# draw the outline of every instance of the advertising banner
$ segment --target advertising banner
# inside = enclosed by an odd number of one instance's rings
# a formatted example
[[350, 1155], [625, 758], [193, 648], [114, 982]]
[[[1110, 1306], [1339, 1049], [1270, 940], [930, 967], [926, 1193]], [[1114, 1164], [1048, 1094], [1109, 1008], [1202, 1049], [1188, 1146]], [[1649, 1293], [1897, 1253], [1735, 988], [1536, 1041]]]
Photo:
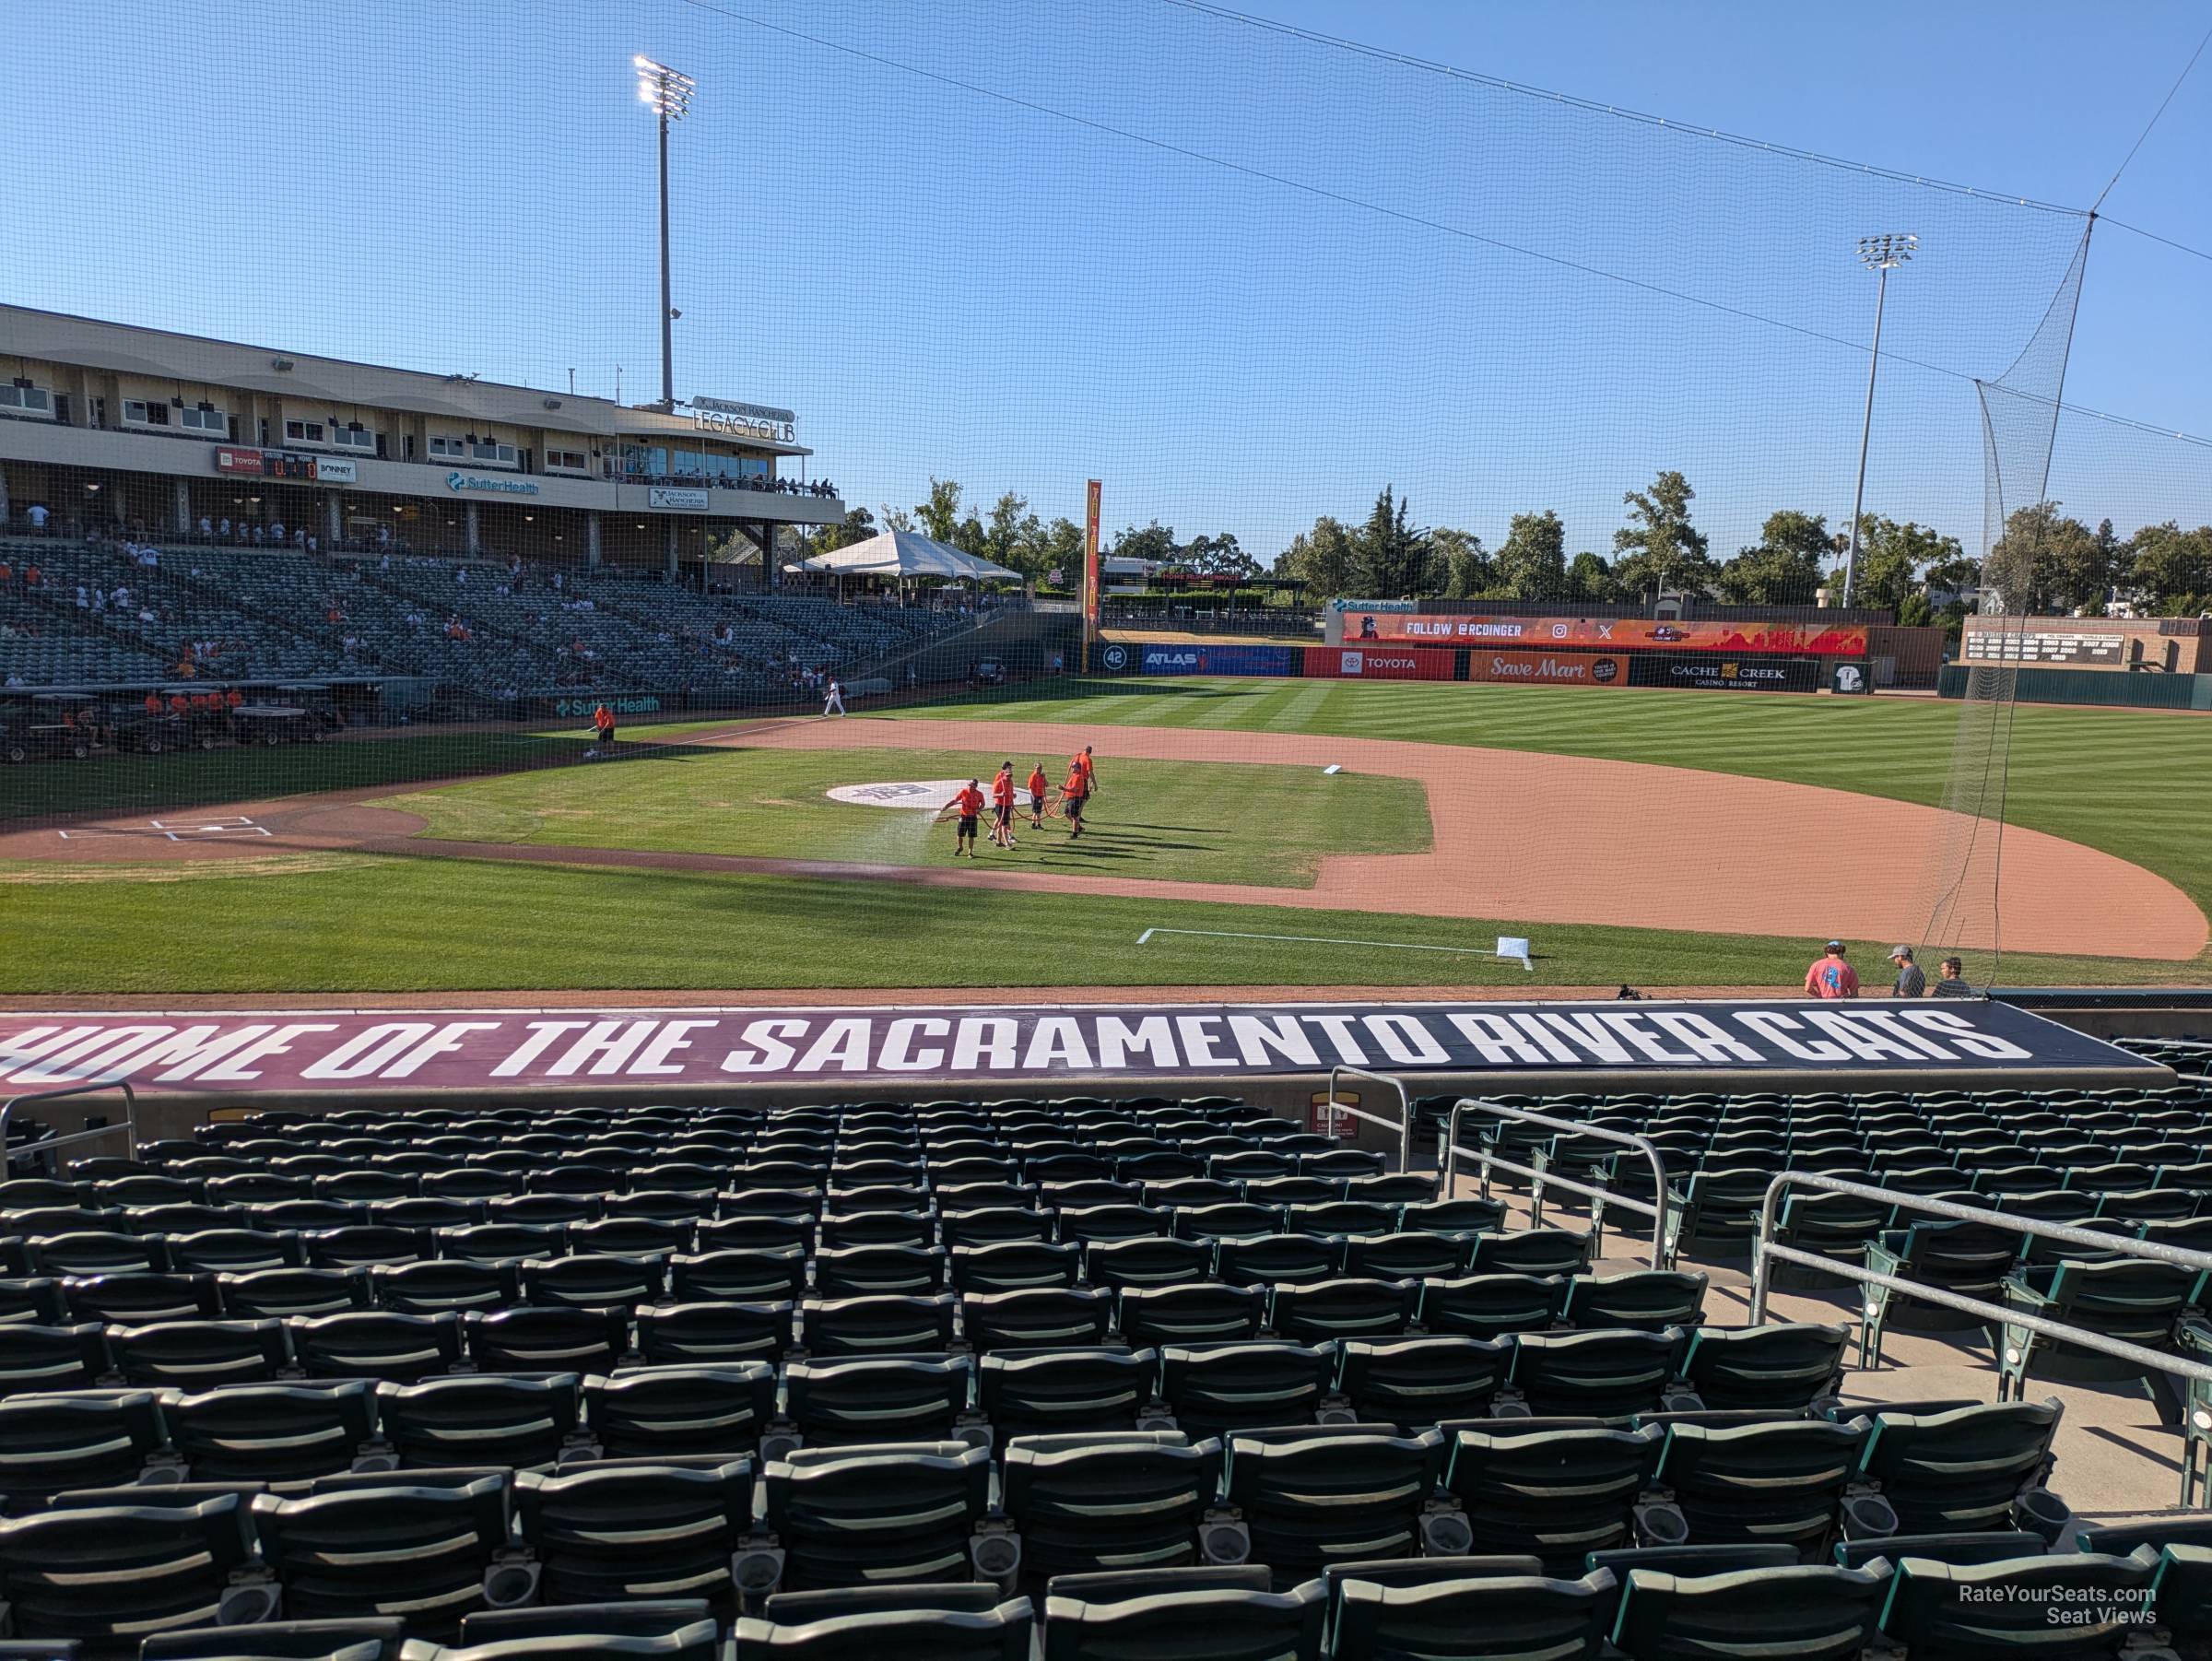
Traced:
[[1759, 653], [1864, 657], [1868, 650], [1866, 628], [1773, 622], [1657, 621], [1639, 618], [1521, 618], [1397, 613], [1354, 608], [1344, 613], [1345, 642], [1377, 640], [1442, 644], [1481, 644], [1736, 654]]
[[1627, 655], [1608, 654], [1552, 653], [1521, 650], [1495, 650], [1477, 646], [1468, 650], [1467, 678], [1475, 681], [1579, 686], [1617, 687], [1629, 684]]
[[653, 509], [696, 512], [706, 512], [712, 505], [709, 489], [668, 487], [648, 487], [648, 505]]
[[1147, 675], [1171, 675], [1282, 677], [1298, 675], [1302, 649], [1288, 645], [1196, 643], [1144, 643], [1138, 666]]
[[1344, 646], [1319, 646], [1304, 648], [1304, 675], [1313, 677], [1335, 678], [1451, 680], [1456, 677], [1456, 664], [1463, 654], [1451, 650], [1408, 646], [1381, 646], [1355, 643], [1348, 640]]
[[141, 1094], [243, 1097], [323, 1092], [702, 1087], [784, 1082], [835, 1087], [863, 1079], [935, 1086], [970, 1080], [1014, 1090], [1042, 1079], [1253, 1077], [1321, 1073], [1338, 1064], [1414, 1073], [1511, 1074], [1530, 1069], [1931, 1073], [1996, 1070], [2031, 1075], [2061, 1066], [2165, 1071], [2104, 1043], [2004, 1004], [1971, 1001], [1834, 1007], [1806, 999], [1717, 1002], [1222, 1004], [1140, 1007], [695, 1007], [677, 1009], [457, 1009], [28, 1014], [0, 1019], [0, 1076], [24, 1090], [127, 1078]]
[[1699, 658], [1647, 654], [1628, 657], [1630, 685], [1641, 687], [1666, 687], [1737, 691], [1810, 692], [1819, 689], [1821, 679], [1818, 663], [1809, 658]]

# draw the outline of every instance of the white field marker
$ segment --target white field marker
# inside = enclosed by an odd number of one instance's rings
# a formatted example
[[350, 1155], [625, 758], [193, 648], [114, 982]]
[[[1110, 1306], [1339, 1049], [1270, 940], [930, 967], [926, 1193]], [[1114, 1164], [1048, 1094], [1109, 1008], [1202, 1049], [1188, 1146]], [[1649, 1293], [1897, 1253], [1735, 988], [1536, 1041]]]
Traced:
[[1152, 927], [1146, 930], [1137, 937], [1136, 945], [1147, 944], [1156, 935], [1173, 935], [1284, 942], [1310, 943], [1398, 949], [1413, 949], [1463, 955], [1494, 956], [1489, 950], [1414, 943], [1387, 942], [1335, 937], [1306, 937], [1267, 934], [1194, 930], [1168, 927]]

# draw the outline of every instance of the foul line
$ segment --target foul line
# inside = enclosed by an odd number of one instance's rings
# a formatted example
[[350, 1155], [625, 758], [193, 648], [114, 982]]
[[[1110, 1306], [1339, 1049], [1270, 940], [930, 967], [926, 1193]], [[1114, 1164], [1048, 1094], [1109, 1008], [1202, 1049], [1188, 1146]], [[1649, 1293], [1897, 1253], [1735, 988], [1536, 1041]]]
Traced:
[[1493, 952], [1481, 948], [1467, 948], [1413, 943], [1385, 942], [1332, 937], [1289, 936], [1266, 934], [1191, 930], [1169, 927], [1147, 928], [1137, 938], [1136, 945], [1145, 945], [1156, 935], [1176, 935], [1254, 940], [1327, 944], [1401, 949], [1414, 949], [1465, 955], [1494, 956]]

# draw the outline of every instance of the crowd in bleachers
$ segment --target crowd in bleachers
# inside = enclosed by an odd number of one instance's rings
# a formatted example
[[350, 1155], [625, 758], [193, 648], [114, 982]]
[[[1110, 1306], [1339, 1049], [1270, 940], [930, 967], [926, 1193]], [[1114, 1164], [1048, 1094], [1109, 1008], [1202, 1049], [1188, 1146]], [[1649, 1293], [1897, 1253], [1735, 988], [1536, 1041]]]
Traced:
[[706, 594], [650, 575], [532, 564], [517, 557], [465, 559], [415, 553], [385, 541], [331, 555], [300, 532], [281, 546], [241, 546], [215, 536], [167, 548], [131, 536], [0, 544], [0, 672], [15, 689], [213, 677], [231, 680], [429, 676], [456, 694], [495, 703], [546, 690], [682, 692], [706, 701], [760, 701], [806, 689], [972, 622], [959, 612], [882, 603], [850, 605], [807, 594]]
[[758, 474], [737, 475], [685, 470], [661, 474], [628, 469], [621, 475], [624, 482], [637, 485], [747, 489], [762, 492], [834, 499], [839, 495], [835, 486], [826, 479], [809, 481], [788, 476]]
[[[1996, 1656], [2049, 1630], [2051, 1599], [2090, 1605], [2066, 1656], [2115, 1655], [2125, 1639], [2212, 1632], [2212, 1517], [2082, 1529], [2052, 1489], [2058, 1401], [1843, 1400], [1844, 1325], [1708, 1325], [1703, 1272], [1593, 1273], [1596, 1231], [1512, 1226], [1503, 1202], [1438, 1196], [1437, 1182], [1223, 1097], [830, 1107], [470, 1108], [265, 1113], [1, 1184], [0, 1578], [18, 1638], [81, 1642], [84, 1655], [501, 1656], [537, 1653], [828, 1657], [901, 1653], [1027, 1661], [1041, 1627], [1046, 1656], [1404, 1657]], [[1912, 1122], [1971, 1186], [1983, 1099], [1882, 1093], [1819, 1098], [1547, 1099], [1555, 1113], [1634, 1120], [1734, 1162], [1781, 1136], [1783, 1158], [1837, 1159], [1850, 1127], [1862, 1160]], [[2203, 1145], [2206, 1101], [2183, 1090], [2026, 1098], [2110, 1153]], [[2085, 1165], [2018, 1140], [2013, 1157], [2062, 1184]], [[1593, 1168], [1571, 1135], [1532, 1149], [1559, 1167]], [[346, 1622], [323, 1633], [241, 1630], [278, 1617]]]

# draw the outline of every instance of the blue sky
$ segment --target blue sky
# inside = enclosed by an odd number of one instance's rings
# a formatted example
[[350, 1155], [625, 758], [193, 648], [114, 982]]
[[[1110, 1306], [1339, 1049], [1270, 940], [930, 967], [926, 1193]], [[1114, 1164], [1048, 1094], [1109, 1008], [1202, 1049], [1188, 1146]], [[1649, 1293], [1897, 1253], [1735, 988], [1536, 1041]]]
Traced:
[[[1385, 482], [1412, 496], [1417, 517], [1500, 538], [1512, 511], [1557, 507], [1574, 548], [1607, 548], [1622, 490], [1681, 466], [1718, 552], [1732, 552], [1774, 506], [1847, 512], [1873, 294], [1851, 251], [1864, 231], [1918, 230], [1923, 255], [1893, 286], [1867, 505], [1975, 538], [1982, 522], [1982, 443], [1971, 377], [2001, 374], [2041, 316], [2081, 234], [2079, 218], [1998, 199], [2088, 205], [2211, 20], [2198, 4], [1916, 6], [1268, 4], [1267, 18], [1668, 120], [1663, 128], [1347, 53], [1155, 0], [651, 0], [618, 7], [402, 0], [335, 10], [302, 0], [82, 1], [0, 10], [0, 149], [12, 162], [0, 295], [29, 304], [402, 365], [596, 392], [639, 402], [657, 393], [652, 124], [634, 100], [629, 55], [648, 51], [699, 78], [698, 108], [676, 137], [677, 389], [790, 406], [824, 471], [857, 503], [912, 503], [933, 473], [1076, 517], [1086, 476], [1105, 479], [1108, 520], [1236, 533], [1264, 559], [1320, 512], [1359, 516]], [[2067, 400], [2212, 438], [2212, 264], [2108, 227], [2093, 240], [2065, 392]], [[2052, 490], [2090, 518], [2212, 520], [2212, 450], [2096, 422], [2065, 424]], [[2105, 205], [2112, 217], [2212, 249], [2212, 61], [2201, 64]], [[1724, 131], [1995, 192], [1971, 196], [1703, 137], [1686, 126]]]

